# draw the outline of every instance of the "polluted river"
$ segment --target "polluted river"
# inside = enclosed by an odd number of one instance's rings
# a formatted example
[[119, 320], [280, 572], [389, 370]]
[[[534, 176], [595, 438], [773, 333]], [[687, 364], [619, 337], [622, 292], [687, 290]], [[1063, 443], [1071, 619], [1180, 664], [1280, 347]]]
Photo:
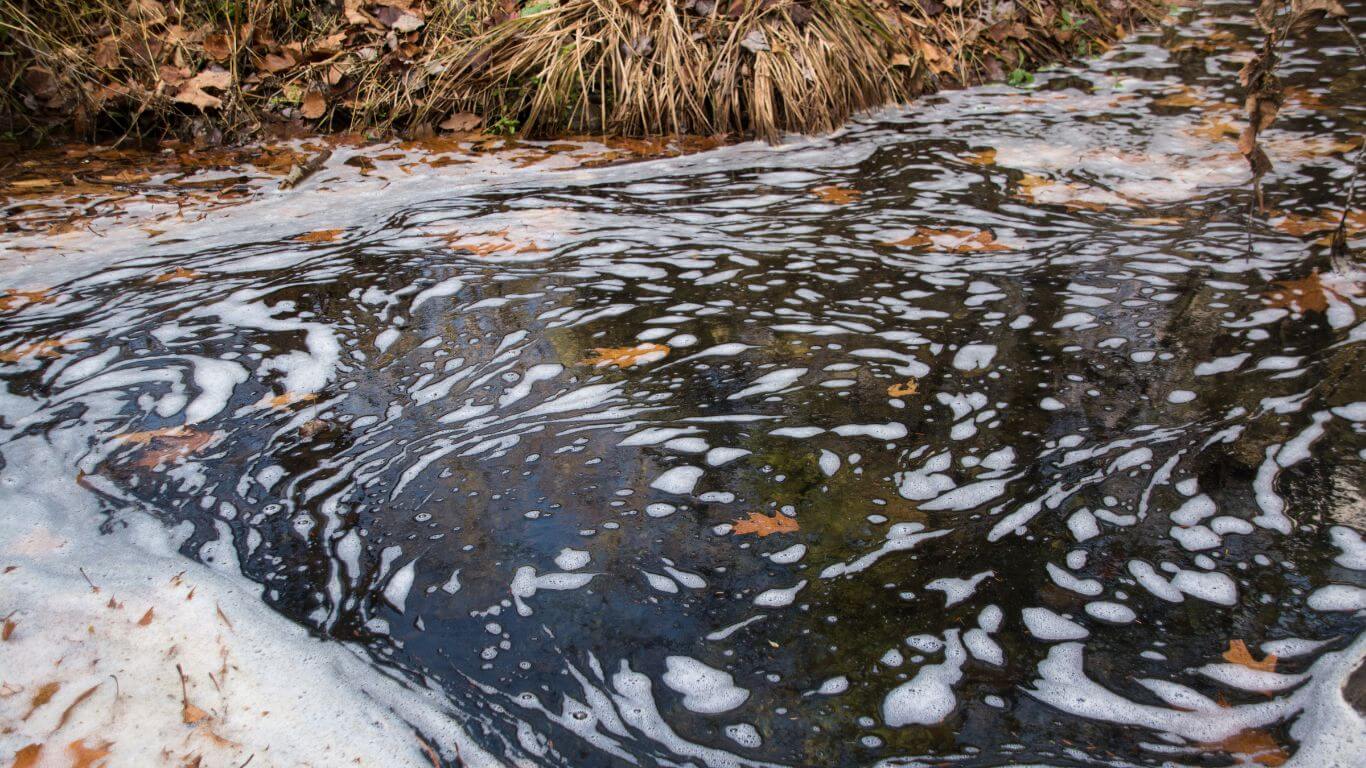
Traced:
[[1260, 39], [1240, 4], [1187, 11], [1086, 62], [1037, 74], [1029, 87], [981, 86], [862, 117], [836, 134], [596, 166], [571, 162], [544, 143], [534, 164], [487, 156], [402, 170], [412, 151], [338, 147], [318, 174], [289, 190], [263, 189], [237, 206], [152, 223], [155, 200], [74, 233], [15, 232], [0, 241], [0, 663], [1, 760], [99, 755], [115, 764], [243, 765], [784, 766], [1351, 766], [1366, 750], [1355, 670], [1366, 651], [1366, 402], [1362, 275], [1328, 257], [1366, 115], [1362, 71], [1350, 37], [1329, 23], [1287, 55], [1281, 76], [1292, 92], [1264, 144], [1274, 163], [1259, 209], [1237, 138], [1242, 98], [1236, 74]]

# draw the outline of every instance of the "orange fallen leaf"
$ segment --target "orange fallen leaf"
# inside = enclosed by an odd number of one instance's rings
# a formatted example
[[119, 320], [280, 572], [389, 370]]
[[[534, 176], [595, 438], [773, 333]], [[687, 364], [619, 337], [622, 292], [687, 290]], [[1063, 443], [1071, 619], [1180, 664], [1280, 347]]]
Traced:
[[104, 760], [109, 754], [109, 747], [112, 746], [112, 742], [97, 743], [93, 746], [87, 746], [84, 739], [71, 742], [66, 749], [72, 756], [72, 763], [71, 768], [95, 768], [95, 766], [104, 764]]
[[912, 378], [903, 383], [894, 384], [888, 387], [887, 392], [889, 396], [896, 397], [903, 397], [913, 395], [918, 392], [918, 379]]
[[1285, 764], [1289, 757], [1285, 751], [1269, 733], [1259, 729], [1247, 729], [1214, 744], [1210, 745], [1224, 752], [1246, 758], [1241, 764], [1247, 764], [1246, 761], [1271, 768]]
[[163, 273], [151, 279], [151, 283], [160, 284], [177, 280], [193, 280], [204, 276], [203, 273], [182, 267], [178, 267], [168, 272]]
[[333, 242], [346, 230], [340, 229], [326, 229], [309, 232], [302, 234], [294, 238], [295, 241], [307, 243], [316, 243]]
[[917, 248], [931, 247], [958, 253], [1010, 250], [1010, 247], [995, 241], [995, 235], [988, 230], [979, 230], [967, 228], [951, 228], [940, 230], [917, 226], [915, 233], [901, 240], [885, 244], [904, 247]]
[[52, 698], [59, 690], [61, 686], [58, 682], [50, 682], [41, 686], [35, 693], [30, 701], [30, 707], [27, 714], [21, 719], [26, 720], [38, 709], [49, 703]]
[[17, 626], [17, 622], [10, 617], [6, 617], [0, 627], [0, 642], [8, 641], [12, 636]]
[[825, 202], [835, 204], [845, 204], [859, 201], [862, 192], [840, 185], [828, 185], [812, 189], [811, 193]]
[[7, 350], [0, 350], [0, 362], [16, 363], [28, 357], [36, 357], [50, 359], [61, 357], [61, 347], [82, 342], [84, 339], [45, 339], [40, 341], [26, 344]]
[[127, 433], [115, 436], [116, 440], [141, 447], [145, 452], [134, 464], [139, 467], [154, 469], [164, 463], [173, 462], [197, 452], [212, 442], [217, 434], [204, 432], [183, 426], [141, 432]]
[[34, 743], [26, 746], [20, 749], [15, 753], [12, 764], [12, 768], [33, 768], [38, 765], [38, 759], [42, 749], [42, 745]]
[[323, 93], [317, 90], [311, 90], [304, 96], [301, 107], [300, 112], [305, 119], [317, 119], [322, 117], [327, 111], [328, 105], [326, 97]]
[[149, 626], [154, 616], [154, 608], [149, 608], [141, 618], [137, 621], [138, 626]]
[[0, 293], [0, 311], [8, 311], [21, 308], [33, 304], [45, 304], [55, 301], [49, 289], [43, 288], [31, 290], [19, 290]]
[[208, 718], [208, 714], [203, 710], [189, 702], [187, 688], [186, 677], [181, 666], [177, 663], [176, 668], [179, 675], [182, 688], [182, 716], [184, 724], [194, 724]]
[[1232, 663], [1244, 666], [1251, 669], [1269, 672], [1275, 672], [1277, 661], [1276, 655], [1270, 653], [1261, 661], [1255, 661], [1244, 641], [1239, 639], [1229, 641], [1229, 649], [1222, 654], [1223, 658]]
[[757, 512], [752, 512], [747, 519], [739, 520], [734, 523], [733, 530], [734, 535], [755, 534], [762, 537], [777, 533], [791, 533], [800, 529], [798, 522], [794, 519], [780, 513], [776, 513], [770, 517]]
[[286, 392], [278, 395], [263, 398], [258, 404], [258, 406], [280, 409], [285, 408], [296, 403], [315, 401], [319, 396], [315, 393], [306, 393]]
[[1330, 302], [1330, 297], [1344, 301], [1361, 294], [1361, 287], [1356, 283], [1342, 278], [1332, 279], [1326, 282], [1316, 268], [1308, 277], [1296, 280], [1275, 281], [1277, 289], [1264, 295], [1264, 299], [1270, 307], [1288, 309], [1299, 312], [1326, 312]]
[[995, 164], [997, 151], [991, 147], [962, 157], [962, 159], [972, 165], [987, 166]]
[[668, 355], [670, 348], [666, 345], [651, 343], [643, 343], [633, 347], [611, 348], [593, 348], [594, 356], [580, 361], [581, 365], [591, 365], [595, 367], [614, 366], [621, 368], [626, 368], [657, 361], [662, 359]]

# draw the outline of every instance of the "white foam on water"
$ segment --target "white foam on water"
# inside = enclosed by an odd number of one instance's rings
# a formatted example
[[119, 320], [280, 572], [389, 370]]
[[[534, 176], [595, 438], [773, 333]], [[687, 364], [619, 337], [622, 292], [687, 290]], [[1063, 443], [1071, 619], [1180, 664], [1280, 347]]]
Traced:
[[1086, 628], [1046, 608], [1040, 607], [1022, 608], [1022, 618], [1027, 630], [1038, 639], [1050, 642], [1085, 639], [1090, 633]]
[[971, 597], [976, 591], [981, 582], [994, 575], [994, 571], [985, 571], [966, 578], [959, 578], [947, 577], [939, 578], [925, 584], [925, 589], [944, 592], [945, 597], [945, 607], [950, 607]]
[[701, 468], [690, 466], [679, 466], [668, 470], [651, 482], [650, 487], [670, 493], [682, 495], [691, 494], [704, 473]]
[[955, 628], [944, 632], [945, 659], [941, 664], [923, 666], [912, 679], [891, 690], [884, 698], [882, 705], [883, 720], [889, 727], [903, 727], [909, 725], [933, 725], [944, 721], [956, 708], [957, 700], [952, 687], [962, 678], [962, 666], [968, 656]]
[[[186, 530], [168, 530], [142, 512], [123, 510], [112, 534], [99, 534], [102, 516], [94, 496], [72, 480], [63, 449], [82, 450], [81, 440], [60, 439], [61, 448], [25, 437], [6, 444], [6, 467], [0, 473], [0, 552], [9, 571], [0, 576], [0, 613], [16, 623], [1, 651], [6, 685], [32, 691], [56, 685], [50, 703], [30, 709], [30, 696], [0, 697], [0, 717], [12, 728], [0, 739], [9, 755], [28, 744], [41, 744], [41, 764], [65, 764], [65, 745], [82, 740], [90, 747], [107, 743], [109, 766], [158, 765], [167, 759], [199, 757], [217, 764], [240, 765], [253, 754], [269, 754], [271, 764], [360, 764], [429, 767], [432, 763], [413, 731], [419, 731], [444, 758], [484, 767], [502, 763], [470, 740], [440, 692], [380, 672], [357, 647], [318, 640], [262, 603], [259, 587], [229, 573], [185, 559], [176, 550]], [[205, 713], [193, 726], [185, 722], [185, 704]]]
[[732, 710], [743, 704], [750, 697], [748, 691], [735, 685], [733, 676], [725, 671], [716, 669], [688, 656], [669, 656], [665, 660], [667, 670], [661, 679], [671, 689], [683, 695], [683, 706], [693, 713], [712, 715]]

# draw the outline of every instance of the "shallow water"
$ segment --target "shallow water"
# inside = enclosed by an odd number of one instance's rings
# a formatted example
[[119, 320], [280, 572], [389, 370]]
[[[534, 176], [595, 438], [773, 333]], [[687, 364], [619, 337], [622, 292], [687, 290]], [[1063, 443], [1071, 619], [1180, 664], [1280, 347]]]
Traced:
[[[430, 177], [383, 191], [363, 184], [245, 206], [151, 244], [124, 242], [16, 273], [28, 281], [57, 277], [41, 298], [4, 316], [0, 444], [34, 434], [79, 434], [89, 449], [71, 463], [111, 509], [131, 504], [195, 529], [182, 551], [262, 583], [273, 608], [324, 636], [365, 644], [382, 663], [437, 681], [485, 749], [526, 765], [1158, 765], [1224, 765], [1361, 739], [1328, 708], [1366, 629], [1366, 504], [1362, 497], [1366, 423], [1360, 275], [1331, 271], [1315, 221], [1340, 204], [1366, 102], [1350, 41], [1326, 25], [1282, 70], [1299, 95], [1269, 135], [1268, 215], [1248, 216], [1252, 195], [1236, 142], [1237, 72], [1256, 37], [1230, 4], [1186, 15], [1181, 27], [1146, 32], [1089, 65], [1040, 75], [1036, 89], [986, 88], [934, 97], [908, 111], [871, 116], [834, 137], [593, 170]], [[1234, 640], [1276, 662], [1259, 670], [1224, 658]], [[328, 228], [344, 230], [305, 244], [289, 238]]]

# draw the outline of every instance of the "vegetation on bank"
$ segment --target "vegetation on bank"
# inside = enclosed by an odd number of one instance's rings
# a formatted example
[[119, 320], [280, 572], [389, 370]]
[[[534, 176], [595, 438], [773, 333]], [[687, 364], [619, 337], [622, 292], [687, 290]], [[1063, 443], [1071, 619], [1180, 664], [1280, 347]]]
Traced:
[[810, 132], [829, 130], [858, 110], [906, 100], [929, 91], [990, 80], [1026, 81], [1029, 71], [1046, 63], [1094, 54], [1134, 25], [1159, 13], [1153, 0], [6, 0], [0, 9], [0, 130], [33, 138], [54, 134], [160, 139], [171, 135], [213, 143], [293, 130], [428, 134], [439, 131], [521, 132], [536, 136], [582, 131], [631, 136], [670, 134], [732, 134], [772, 138], [785, 131]]

